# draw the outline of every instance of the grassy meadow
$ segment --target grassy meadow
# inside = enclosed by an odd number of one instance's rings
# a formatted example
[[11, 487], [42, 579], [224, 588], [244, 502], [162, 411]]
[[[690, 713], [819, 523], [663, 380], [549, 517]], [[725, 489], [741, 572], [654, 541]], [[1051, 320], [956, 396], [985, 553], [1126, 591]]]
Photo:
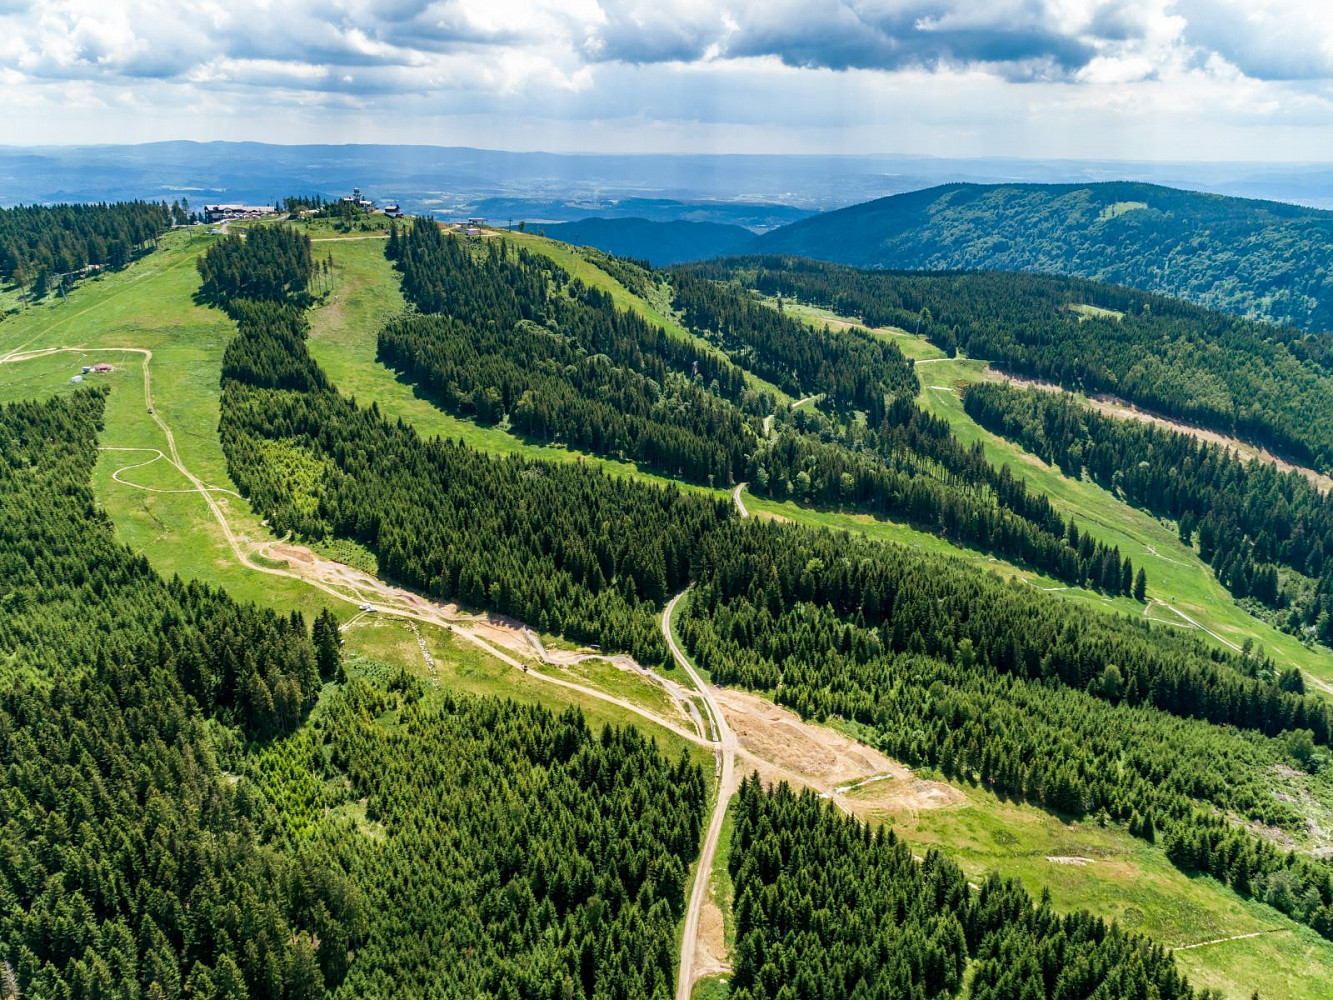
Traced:
[[920, 851], [931, 845], [946, 851], [976, 880], [992, 870], [1020, 878], [1034, 896], [1047, 888], [1060, 909], [1086, 908], [1178, 951], [1177, 958], [1193, 984], [1221, 989], [1228, 997], [1245, 998], [1257, 989], [1262, 997], [1295, 1000], [1327, 1000], [1328, 977], [1333, 965], [1333, 943], [1267, 905], [1244, 899], [1210, 877], [1188, 877], [1170, 864], [1160, 848], [1128, 835], [1123, 829], [1089, 822], [1069, 824], [1036, 808], [1000, 799], [981, 789], [961, 786], [967, 800], [957, 808], [876, 816], [892, 825]]

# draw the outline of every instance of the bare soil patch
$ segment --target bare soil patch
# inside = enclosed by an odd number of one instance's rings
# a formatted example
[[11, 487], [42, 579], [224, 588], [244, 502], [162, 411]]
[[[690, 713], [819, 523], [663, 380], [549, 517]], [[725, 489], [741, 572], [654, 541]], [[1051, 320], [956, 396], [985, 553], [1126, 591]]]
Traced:
[[713, 897], [709, 896], [704, 902], [701, 912], [692, 977], [696, 982], [699, 979], [732, 971], [725, 942], [724, 917]]
[[754, 694], [730, 689], [716, 689], [713, 693], [740, 745], [744, 768], [758, 772], [765, 783], [783, 781], [810, 788], [831, 799], [846, 811], [862, 815], [877, 813], [946, 808], [964, 803], [963, 792], [947, 784], [918, 778], [904, 765], [891, 759], [879, 751], [827, 727], [808, 723], [792, 712]]

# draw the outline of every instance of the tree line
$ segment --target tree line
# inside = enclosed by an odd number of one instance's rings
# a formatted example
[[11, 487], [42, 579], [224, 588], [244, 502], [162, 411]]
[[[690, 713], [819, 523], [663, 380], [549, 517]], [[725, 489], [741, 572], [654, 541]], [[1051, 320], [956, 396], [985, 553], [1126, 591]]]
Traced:
[[224, 305], [234, 300], [271, 301], [303, 300], [315, 271], [315, 262], [309, 237], [288, 226], [258, 226], [247, 230], [246, 234], [233, 233], [223, 237], [195, 260], [202, 281], [198, 294], [199, 300], [217, 305]]
[[164, 203], [134, 201], [105, 204], [65, 204], [0, 208], [0, 281], [31, 289], [36, 298], [44, 296], [56, 280], [70, 282], [88, 267], [119, 269], [125, 267], [136, 254], [151, 244], [173, 224], [172, 212]]
[[894, 326], [922, 335], [952, 355], [960, 350], [1020, 375], [1049, 380], [1086, 393], [1113, 393], [1147, 409], [1251, 440], [1295, 461], [1325, 469], [1333, 467], [1333, 377], [1324, 366], [1301, 358], [1311, 350], [1297, 334], [1169, 298], [1081, 279], [1029, 274], [952, 272], [940, 273], [868, 271], [788, 257], [764, 256], [692, 265], [692, 273], [721, 280], [736, 280], [767, 295], [815, 303], [874, 326]]
[[887, 396], [916, 393], [920, 388], [910, 366], [895, 344], [878, 341], [861, 331], [816, 330], [758, 301], [736, 288], [710, 279], [711, 272], [679, 266], [669, 271], [674, 304], [687, 328], [715, 342], [737, 362], [795, 397], [821, 394], [820, 406], [847, 414], [854, 410], [865, 412], [867, 421], [875, 426], [882, 420]]
[[959, 866], [932, 848], [919, 860], [896, 834], [842, 815], [808, 790], [797, 795], [784, 783], [765, 791], [756, 775], [743, 779], [732, 805], [734, 827], [728, 864], [735, 888], [736, 948], [728, 995], [735, 1000], [786, 1000], [805, 997], [905, 1000], [966, 996], [974, 1000], [1076, 1000], [1109, 997], [1153, 997], [1162, 1000], [1220, 1000], [1220, 993], [1193, 990], [1166, 949], [1081, 910], [1057, 915], [1046, 893], [1036, 903], [1018, 881], [992, 874], [975, 889]]
[[1137, 506], [1177, 521], [1182, 543], [1198, 546], [1199, 554], [1233, 595], [1287, 611], [1278, 623], [1295, 633], [1333, 643], [1333, 499], [1296, 471], [1281, 472], [1274, 464], [1254, 459], [1247, 462], [1225, 447], [1147, 423], [1110, 418], [1095, 412], [1072, 397], [1018, 390], [1001, 384], [979, 383], [969, 387], [963, 399], [966, 410], [981, 425], [1012, 440], [1076, 478], [1087, 472], [1093, 480]]
[[746, 466], [747, 479], [755, 495], [824, 506], [845, 507], [899, 519], [955, 542], [993, 552], [1068, 583], [1144, 600], [1148, 581], [1142, 567], [1135, 573], [1131, 559], [1062, 518], [1045, 495], [1031, 490], [1005, 466], [997, 469], [986, 460], [981, 442], [965, 448], [953, 435], [947, 421], [925, 412], [908, 397], [893, 397], [878, 428], [854, 421], [839, 425], [808, 409], [781, 412], [775, 421], [776, 433], [758, 445]]
[[389, 322], [379, 335], [379, 360], [411, 376], [442, 408], [490, 425], [507, 419], [510, 429], [531, 440], [559, 442], [700, 482], [728, 486], [736, 482], [755, 434], [754, 419], [773, 403], [748, 389], [741, 369], [644, 321], [637, 313], [617, 309], [610, 295], [570, 278], [546, 258], [498, 241], [473, 254], [460, 239], [443, 235], [433, 220], [420, 220], [400, 235], [394, 226], [387, 250], [402, 272], [404, 295], [427, 315], [409, 313]]

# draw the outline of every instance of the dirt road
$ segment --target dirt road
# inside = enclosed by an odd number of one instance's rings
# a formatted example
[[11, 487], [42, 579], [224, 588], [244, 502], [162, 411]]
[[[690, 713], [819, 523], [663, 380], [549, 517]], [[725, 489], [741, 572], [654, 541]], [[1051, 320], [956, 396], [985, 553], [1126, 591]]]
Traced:
[[695, 980], [695, 963], [701, 919], [711, 880], [713, 863], [728, 805], [736, 786], [734, 773], [736, 742], [710, 686], [705, 683], [676, 642], [671, 629], [671, 617], [684, 591], [671, 599], [663, 611], [662, 630], [674, 658], [700, 692], [718, 738], [717, 744], [719, 781], [717, 798], [701, 848], [695, 877], [685, 917], [682, 939], [677, 992], [677, 1000], [689, 1000]]
[[741, 481], [735, 488], [733, 492], [733, 499], [736, 507], [741, 518], [748, 518], [750, 514], [743, 501], [741, 495], [742, 491], [747, 484]]

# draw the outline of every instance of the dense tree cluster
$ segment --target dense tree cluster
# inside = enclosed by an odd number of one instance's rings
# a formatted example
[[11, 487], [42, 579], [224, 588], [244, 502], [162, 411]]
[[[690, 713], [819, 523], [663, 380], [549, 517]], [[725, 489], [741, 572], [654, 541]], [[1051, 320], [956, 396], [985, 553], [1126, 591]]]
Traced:
[[1271, 327], [1168, 298], [1072, 278], [996, 273], [912, 273], [869, 271], [784, 257], [755, 257], [693, 266], [694, 272], [716, 278], [736, 278], [766, 294], [821, 304], [871, 325], [893, 325], [923, 335], [950, 353], [960, 350], [1022, 375], [1054, 381], [1068, 388], [1116, 394], [1147, 409], [1234, 434], [1304, 463], [1333, 468], [1333, 375], [1318, 364], [1301, 360], [1287, 345], [1290, 335]]
[[[387, 250], [403, 271], [404, 290], [422, 307], [441, 310], [431, 315], [409, 314], [389, 322], [379, 337], [380, 359], [407, 373], [446, 409], [486, 422], [508, 419], [510, 428], [541, 441], [554, 439], [595, 452], [631, 458], [652, 468], [725, 487], [745, 475], [758, 495], [825, 505], [848, 505], [907, 520], [953, 540], [995, 551], [1071, 582], [1129, 596], [1135, 580], [1130, 561], [1064, 523], [1044, 496], [1028, 493], [1025, 483], [988, 464], [979, 448], [963, 449], [946, 423], [919, 410], [906, 395], [916, 380], [886, 399], [880, 385], [879, 424], [841, 414], [780, 413], [777, 438], [759, 440], [730, 402], [772, 404], [746, 394], [743, 371], [615, 307], [610, 296], [568, 279], [547, 257], [495, 243], [475, 251], [462, 240], [444, 236], [432, 221], [423, 219], [401, 236], [394, 230]], [[772, 320], [790, 320], [719, 285], [714, 296], [693, 292], [700, 300], [743, 303], [731, 320], [742, 338], [761, 339]], [[818, 366], [811, 388], [858, 356], [837, 354], [841, 339], [828, 336], [825, 345], [838, 360]], [[899, 355], [896, 372], [907, 371]]]
[[292, 195], [279, 199], [275, 207], [280, 211], [289, 215], [294, 216], [306, 211], [318, 211], [324, 207], [325, 203], [323, 196], [316, 193], [307, 195]]
[[[1235, 817], [1299, 831], [1305, 822], [1292, 797], [1275, 792], [1269, 776], [1277, 765], [1291, 769], [1293, 735], [1328, 725], [1328, 707], [1319, 700], [1290, 695], [1272, 681], [1248, 677], [1271, 674], [1270, 665], [1209, 653], [1196, 642], [1067, 604], [954, 564], [831, 534], [749, 524], [709, 548], [679, 627], [688, 647], [716, 681], [763, 691], [809, 717], [842, 717], [866, 725], [887, 754], [1073, 816], [1093, 815], [1124, 822], [1134, 835], [1178, 845], [1171, 857], [1188, 870], [1205, 870], [1333, 936], [1333, 865], [1279, 848], [1235, 824]], [[1322, 775], [1306, 778], [1307, 787], [1326, 801], [1333, 792]], [[1245, 726], [1245, 732], [1209, 723]]]
[[[1098, 414], [1072, 397], [987, 383], [970, 386], [963, 400], [968, 413], [983, 426], [1014, 441], [1077, 478], [1086, 470], [1097, 483], [1122, 495], [1129, 502], [1179, 522], [1181, 540], [1190, 545], [1197, 535], [1200, 556], [1214, 568], [1220, 581], [1238, 598], [1251, 597], [1267, 606], [1290, 608], [1287, 627], [1299, 633], [1308, 628], [1323, 642], [1333, 641], [1333, 500], [1298, 472], [1282, 472], [1273, 464], [1255, 459], [1245, 463], [1227, 448], [1151, 424], [1116, 419]], [[1293, 571], [1286, 587], [1280, 584], [1279, 565]]]
[[241, 234], [231, 234], [223, 237], [198, 258], [196, 264], [202, 279], [199, 295], [203, 301], [220, 304], [236, 299], [279, 301], [302, 296], [315, 272], [315, 264], [309, 237], [288, 226], [256, 226]]
[[1059, 916], [1045, 897], [1036, 905], [1019, 882], [992, 874], [975, 890], [959, 867], [932, 849], [920, 861], [897, 835], [844, 816], [809, 791], [797, 796], [785, 783], [766, 793], [756, 776], [743, 781], [732, 807], [735, 823], [729, 864], [736, 897], [736, 953], [729, 994], [735, 1000], [792, 1000], [806, 996], [860, 1000], [912, 1000], [966, 995], [973, 1000], [1075, 1000], [1126, 997], [1189, 1000], [1214, 996], [1192, 990], [1166, 950], [1084, 911]]
[[262, 845], [255, 831], [267, 822], [262, 802], [223, 773], [242, 749], [244, 732], [259, 737], [287, 731], [300, 722], [320, 683], [319, 660], [303, 621], [237, 605], [218, 590], [157, 578], [142, 559], [120, 544], [88, 488], [104, 394], [86, 392], [0, 408], [0, 580], [0, 660], [7, 664], [0, 685], [0, 952], [25, 997], [199, 997], [214, 1000], [314, 1000], [338, 980], [326, 977], [334, 950], [317, 954], [318, 942], [336, 925], [356, 928], [356, 892], [300, 855], [283, 856]]
[[71, 280], [87, 267], [125, 267], [136, 253], [155, 241], [173, 222], [171, 213], [165, 204], [138, 201], [109, 204], [69, 204], [0, 208], [0, 281], [31, 288], [40, 298], [57, 278]]
[[770, 232], [755, 242], [767, 252], [799, 255], [863, 267], [932, 270], [969, 268], [1002, 271], [1036, 271], [1071, 275], [1182, 297], [1212, 308], [1309, 330], [1333, 330], [1333, 213], [1285, 203], [1226, 197], [1134, 182], [1069, 185], [1023, 184], [992, 185], [951, 184], [881, 199], [829, 213]]
[[[972, 566], [853, 536], [762, 524], [728, 525], [702, 541], [696, 574], [705, 595], [716, 594], [719, 601], [744, 594], [770, 617], [796, 602], [823, 606], [878, 633], [882, 649], [950, 658], [961, 640], [968, 639], [975, 658], [997, 671], [1056, 682], [1133, 704], [1148, 704], [1173, 714], [1275, 734], [1309, 728], [1320, 746], [1333, 745], [1333, 708], [1322, 699], [1284, 690], [1271, 662], [1214, 653], [1191, 638], [1129, 618], [1085, 610], [1069, 602], [1057, 601], [1027, 585], [976, 572]], [[1106, 664], [1115, 664], [1122, 681], [1114, 691], [1103, 690]], [[765, 640], [757, 632], [747, 640], [757, 644]]]
[[816, 330], [752, 298], [741, 288], [704, 278], [692, 268], [676, 268], [671, 273], [675, 307], [681, 312], [684, 324], [701, 335], [716, 341], [736, 362], [797, 397], [821, 394], [820, 406], [845, 414], [855, 409], [864, 412], [869, 423], [876, 426], [883, 417], [887, 396], [902, 394], [914, 395], [920, 388], [910, 366], [895, 344], [878, 341], [861, 331]]
[[[317, 853], [360, 892], [364, 920], [356, 934], [354, 959], [334, 997], [474, 999], [480, 997], [660, 1000], [673, 995], [675, 930], [683, 914], [688, 867], [697, 853], [707, 798], [702, 771], [683, 757], [672, 763], [635, 729], [590, 730], [574, 709], [557, 716], [548, 710], [490, 699], [456, 700], [400, 675], [383, 687], [353, 679], [306, 734], [266, 753], [256, 775], [287, 823], [291, 848]], [[346, 953], [347, 932], [319, 948]]]
[[388, 422], [374, 405], [365, 409], [333, 390], [305, 347], [305, 317], [289, 303], [231, 303], [240, 330], [224, 355], [220, 433], [232, 477], [275, 530], [313, 538], [334, 536], [354, 539], [376, 551], [381, 572], [426, 594], [512, 614], [536, 627], [633, 653], [647, 662], [666, 662], [668, 653], [653, 616], [667, 596], [686, 583], [696, 540], [735, 515], [730, 505], [652, 487], [577, 464], [547, 464], [514, 457], [494, 458], [458, 443], [421, 437], [404, 422]]
[[460, 239], [443, 235], [433, 220], [421, 220], [399, 238], [396, 226], [387, 248], [402, 269], [404, 294], [428, 315], [410, 313], [388, 323], [379, 336], [379, 360], [406, 373], [445, 409], [489, 424], [508, 418], [510, 429], [525, 436], [632, 460], [666, 473], [725, 487], [736, 482], [756, 432], [736, 403], [757, 415], [773, 405], [747, 390], [741, 369], [644, 321], [637, 313], [617, 309], [610, 295], [568, 277], [545, 257], [494, 242], [476, 254]]
[[878, 429], [853, 422], [839, 429], [820, 414], [799, 410], [780, 414], [779, 433], [759, 445], [747, 465], [747, 478], [755, 495], [833, 506], [847, 506], [906, 521], [956, 542], [992, 551], [1073, 584], [1143, 599], [1148, 582], [1141, 569], [1137, 578], [1130, 559], [1063, 520], [1045, 495], [1031, 491], [1004, 466], [997, 470], [986, 461], [980, 442], [967, 449], [953, 436], [947, 421], [927, 413], [901, 395], [891, 400]]

